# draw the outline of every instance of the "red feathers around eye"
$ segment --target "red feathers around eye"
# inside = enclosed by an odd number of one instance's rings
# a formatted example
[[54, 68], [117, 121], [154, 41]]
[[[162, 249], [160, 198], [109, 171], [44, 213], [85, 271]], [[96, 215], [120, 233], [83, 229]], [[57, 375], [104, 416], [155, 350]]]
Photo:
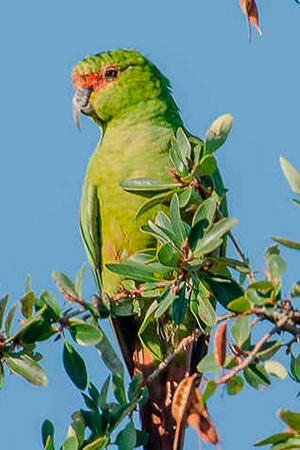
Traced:
[[88, 74], [82, 74], [75, 70], [73, 71], [72, 78], [72, 82], [75, 89], [79, 87], [83, 89], [89, 89], [94, 91], [98, 91], [117, 78], [119, 74], [119, 70], [114, 66], [109, 65], [103, 68], [100, 72], [96, 72]]

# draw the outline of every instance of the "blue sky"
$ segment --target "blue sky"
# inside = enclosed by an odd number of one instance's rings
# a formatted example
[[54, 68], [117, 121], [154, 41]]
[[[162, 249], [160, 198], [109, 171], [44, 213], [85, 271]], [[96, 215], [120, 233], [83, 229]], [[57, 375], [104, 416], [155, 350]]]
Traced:
[[[12, 303], [18, 300], [23, 292], [26, 274], [31, 272], [34, 288], [55, 290], [50, 276], [53, 270], [61, 270], [73, 277], [85, 259], [78, 229], [78, 208], [82, 183], [88, 159], [99, 138], [99, 132], [88, 119], [83, 119], [83, 133], [78, 133], [72, 121], [70, 73], [73, 65], [85, 55], [120, 47], [138, 49], [156, 63], [172, 82], [174, 95], [188, 129], [202, 137], [214, 118], [225, 112], [233, 113], [235, 120], [233, 130], [225, 146], [220, 150], [219, 161], [229, 193], [231, 215], [241, 220], [235, 232], [239, 242], [257, 270], [262, 270], [262, 255], [272, 234], [283, 235], [299, 240], [299, 210], [290, 202], [291, 194], [279, 167], [279, 154], [283, 155], [300, 169], [299, 124], [300, 103], [299, 72], [300, 7], [292, 0], [259, 1], [263, 34], [261, 39], [253, 29], [253, 42], [249, 46], [245, 18], [240, 12], [237, 1], [223, 0], [152, 1], [102, 2], [95, 0], [79, 1], [17, 2], [13, 0], [2, 4], [0, 34], [2, 67], [0, 73], [2, 91], [1, 126], [0, 202], [2, 215], [0, 230], [0, 287], [2, 295], [9, 291]], [[71, 413], [83, 403], [61, 367], [61, 343], [47, 343], [41, 347], [46, 356], [44, 362], [50, 380], [48, 388], [36, 388], [15, 376], [8, 376], [0, 397], [0, 426], [1, 446], [8, 450], [41, 448], [39, 426], [45, 418], [51, 419], [57, 427], [57, 441], [61, 442], [67, 429]], [[274, 412], [280, 407], [297, 408], [295, 396], [299, 388], [290, 382], [276, 382], [263, 394], [248, 387], [243, 394], [231, 399], [219, 392], [210, 408], [220, 433], [223, 450], [249, 449], [253, 442], [281, 428]], [[96, 353], [91, 350], [86, 352], [90, 366], [91, 379], [99, 386], [106, 373]], [[285, 250], [289, 269], [284, 290], [287, 295], [290, 283], [298, 279], [299, 257]], [[197, 448], [196, 434], [189, 432], [187, 448]], [[89, 295], [95, 289], [88, 275], [84, 291]]]

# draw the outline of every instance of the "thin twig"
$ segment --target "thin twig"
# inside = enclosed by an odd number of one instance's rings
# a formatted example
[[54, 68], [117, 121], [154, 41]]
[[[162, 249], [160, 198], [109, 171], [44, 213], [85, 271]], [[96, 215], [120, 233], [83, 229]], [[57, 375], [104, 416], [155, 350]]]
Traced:
[[175, 357], [177, 355], [183, 350], [192, 345], [203, 333], [200, 329], [197, 329], [192, 332], [192, 334], [183, 339], [172, 353], [168, 355], [150, 375], [147, 380], [147, 383], [151, 383], [171, 362]]

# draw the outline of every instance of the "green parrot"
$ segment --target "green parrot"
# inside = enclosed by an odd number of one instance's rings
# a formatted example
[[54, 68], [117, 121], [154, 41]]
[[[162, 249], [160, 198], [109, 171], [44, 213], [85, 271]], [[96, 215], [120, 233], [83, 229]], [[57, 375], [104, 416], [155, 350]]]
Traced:
[[[202, 145], [202, 141], [192, 136], [186, 131], [170, 89], [170, 83], [155, 65], [137, 51], [120, 49], [86, 57], [75, 66], [72, 75], [72, 80], [75, 91], [73, 99], [73, 109], [75, 121], [78, 126], [80, 113], [90, 116], [101, 130], [101, 138], [89, 162], [83, 188], [80, 212], [80, 227], [89, 260], [100, 294], [106, 293], [111, 298], [116, 294], [120, 283], [120, 276], [107, 269], [107, 264], [122, 262], [140, 250], [155, 247], [155, 239], [150, 235], [142, 232], [140, 228], [147, 218], [153, 218], [158, 209], [150, 210], [145, 217], [136, 218], [136, 213], [144, 201], [142, 197], [125, 191], [119, 186], [123, 180], [135, 178], [150, 178], [170, 182], [170, 176], [168, 172], [170, 147], [178, 129], [182, 128], [194, 144]], [[172, 448], [175, 432], [175, 423], [171, 413], [171, 400], [177, 386], [184, 377], [192, 371], [192, 358], [188, 355], [178, 360], [174, 360], [157, 380], [148, 386], [149, 394], [149, 401], [141, 410], [142, 428], [150, 433], [147, 449], [167, 450]], [[112, 318], [114, 329], [130, 375], [140, 371], [146, 381], [158, 364], [150, 351], [142, 346], [137, 332], [142, 321], [131, 317]], [[207, 341], [205, 336], [201, 336], [193, 348], [197, 350], [197, 362], [207, 352]], [[183, 440], [182, 435], [176, 448], [182, 448]]]

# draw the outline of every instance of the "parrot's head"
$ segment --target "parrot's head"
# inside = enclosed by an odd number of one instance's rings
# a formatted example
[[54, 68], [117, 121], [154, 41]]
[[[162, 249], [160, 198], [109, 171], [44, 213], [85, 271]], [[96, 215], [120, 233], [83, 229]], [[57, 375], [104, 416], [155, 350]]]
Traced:
[[75, 91], [73, 99], [73, 111], [76, 124], [79, 128], [79, 118], [81, 113], [91, 116], [101, 127], [114, 118], [122, 117], [142, 102], [146, 108], [157, 99], [162, 99], [166, 109], [172, 108], [174, 112], [178, 110], [171, 95], [168, 81], [161, 73], [156, 66], [138, 52], [133, 50], [115, 50], [86, 57], [75, 66], [72, 73], [72, 81]]

